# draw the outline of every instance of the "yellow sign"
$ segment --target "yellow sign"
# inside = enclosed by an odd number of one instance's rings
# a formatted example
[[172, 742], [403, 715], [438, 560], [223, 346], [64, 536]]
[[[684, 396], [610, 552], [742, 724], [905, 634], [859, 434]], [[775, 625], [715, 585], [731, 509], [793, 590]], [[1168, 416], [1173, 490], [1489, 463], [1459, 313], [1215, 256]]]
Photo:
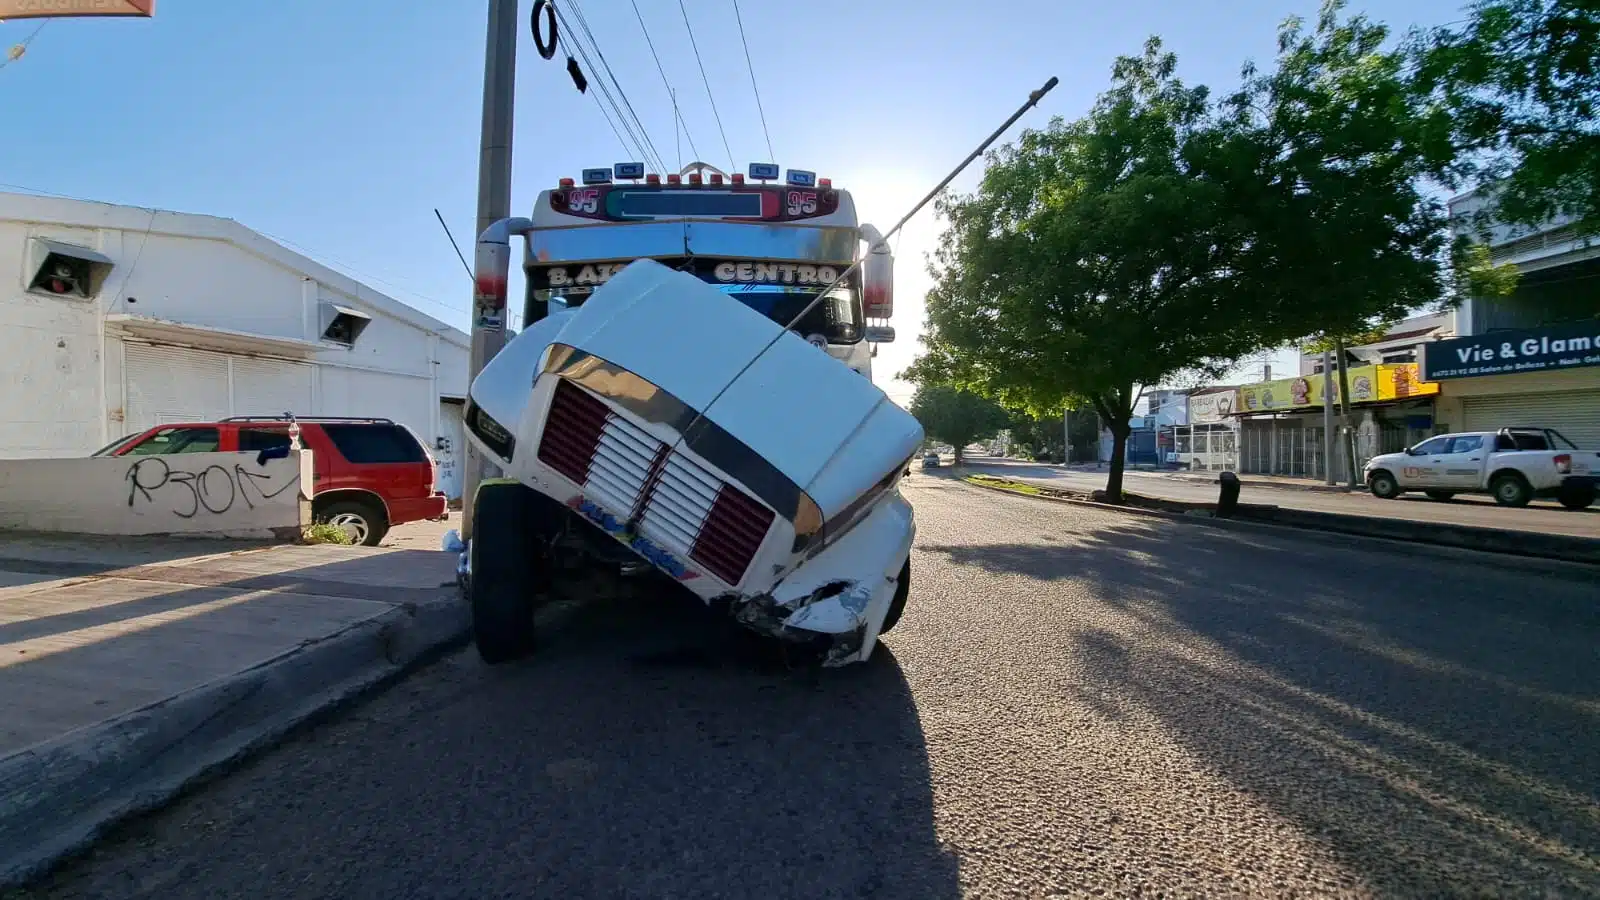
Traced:
[[[1421, 382], [1416, 362], [1352, 367], [1348, 374], [1352, 404], [1390, 401], [1438, 394], [1438, 383]], [[1234, 412], [1243, 414], [1265, 412], [1320, 408], [1323, 402], [1326, 378], [1322, 373], [1249, 385], [1239, 388]], [[1332, 402], [1339, 403], [1339, 384], [1336, 376], [1332, 385]]]

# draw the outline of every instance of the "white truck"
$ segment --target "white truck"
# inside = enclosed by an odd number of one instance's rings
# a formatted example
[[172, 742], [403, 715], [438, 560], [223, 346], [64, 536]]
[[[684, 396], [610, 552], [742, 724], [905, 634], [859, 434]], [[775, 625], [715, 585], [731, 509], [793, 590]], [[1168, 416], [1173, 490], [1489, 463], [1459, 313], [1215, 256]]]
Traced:
[[1365, 465], [1364, 477], [1374, 497], [1391, 500], [1408, 491], [1420, 491], [1435, 500], [1448, 500], [1458, 493], [1488, 493], [1503, 506], [1523, 507], [1535, 498], [1554, 498], [1570, 510], [1583, 510], [1595, 501], [1600, 480], [1600, 452], [1582, 450], [1556, 430], [1547, 428], [1502, 428], [1496, 431], [1456, 433], [1432, 437], [1403, 452], [1376, 456]]
[[[845, 361], [695, 274], [642, 258], [617, 269], [578, 305], [558, 306], [516, 336], [473, 380], [465, 413], [469, 437], [507, 477], [484, 482], [475, 498], [460, 576], [470, 602], [476, 646], [484, 661], [496, 663], [527, 656], [534, 648], [535, 610], [563, 594], [594, 595], [631, 583], [648, 592], [686, 591], [752, 630], [809, 650], [827, 667], [866, 660], [906, 607], [914, 516], [897, 485], [925, 437], [918, 422]], [[504, 290], [507, 228], [491, 228], [480, 242], [478, 284]]]

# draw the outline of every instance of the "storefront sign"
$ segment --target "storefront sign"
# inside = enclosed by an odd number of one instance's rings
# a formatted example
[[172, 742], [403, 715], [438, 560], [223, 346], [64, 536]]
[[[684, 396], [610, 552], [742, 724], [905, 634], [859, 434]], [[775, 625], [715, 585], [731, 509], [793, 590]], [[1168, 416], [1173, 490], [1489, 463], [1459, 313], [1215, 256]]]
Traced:
[[[1352, 404], [1390, 401], [1438, 394], [1439, 385], [1419, 380], [1417, 363], [1354, 366], [1347, 372]], [[1325, 377], [1321, 373], [1249, 385], [1239, 388], [1233, 414], [1240, 414], [1322, 408]], [[1339, 379], [1335, 373], [1332, 386], [1332, 401], [1340, 402]]]
[[1423, 344], [1423, 368], [1429, 381], [1493, 375], [1600, 366], [1600, 319], [1526, 330], [1496, 332]]
[[1236, 391], [1228, 390], [1195, 395], [1191, 395], [1188, 400], [1188, 422], [1193, 425], [1216, 424], [1224, 421], [1235, 409]]

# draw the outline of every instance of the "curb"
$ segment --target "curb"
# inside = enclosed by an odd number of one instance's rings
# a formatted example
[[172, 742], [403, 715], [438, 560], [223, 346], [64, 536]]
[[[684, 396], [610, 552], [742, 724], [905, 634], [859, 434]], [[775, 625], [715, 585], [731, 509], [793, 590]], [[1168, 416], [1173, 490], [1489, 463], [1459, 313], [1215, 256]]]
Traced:
[[[1283, 536], [1317, 534], [1319, 541], [1348, 547], [1373, 548], [1414, 555], [1420, 553], [1449, 560], [1485, 562], [1484, 553], [1495, 554], [1494, 565], [1535, 573], [1575, 578], [1586, 583], [1593, 581], [1600, 563], [1600, 541], [1578, 538], [1563, 539], [1574, 543], [1580, 552], [1570, 556], [1536, 555], [1504, 545], [1498, 547], [1465, 543], [1441, 543], [1430, 539], [1430, 525], [1406, 520], [1393, 520], [1393, 525], [1362, 530], [1370, 518], [1287, 510], [1296, 516], [1326, 517], [1343, 521], [1318, 524], [1305, 518], [1302, 522], [1278, 521], [1273, 517], [1285, 511], [1277, 507], [1240, 504], [1239, 513], [1264, 515], [1263, 520], [1217, 518], [1199, 505], [1189, 512], [1181, 513], [1135, 506], [1120, 506], [1085, 500], [1017, 492], [1002, 487], [979, 484], [958, 478], [963, 485], [1020, 497], [1207, 526], [1224, 530]], [[1468, 531], [1474, 536], [1510, 536], [1517, 541], [1527, 540], [1523, 533], [1450, 525], [1448, 531]], [[1542, 540], [1565, 536], [1533, 536]], [[1410, 534], [1395, 534], [1410, 529]]]
[[471, 625], [468, 607], [452, 592], [439, 600], [400, 606], [324, 638], [309, 642], [261, 664], [99, 724], [89, 726], [0, 759], [0, 888], [16, 887], [44, 875], [68, 857], [86, 849], [113, 825], [166, 804], [185, 790], [281, 740], [296, 729], [406, 674], [465, 638]]

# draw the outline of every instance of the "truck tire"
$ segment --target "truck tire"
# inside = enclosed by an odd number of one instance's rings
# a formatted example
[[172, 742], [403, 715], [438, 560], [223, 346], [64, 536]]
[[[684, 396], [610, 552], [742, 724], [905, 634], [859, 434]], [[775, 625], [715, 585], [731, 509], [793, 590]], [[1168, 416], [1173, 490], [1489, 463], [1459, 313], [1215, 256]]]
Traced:
[[880, 636], [889, 632], [899, 621], [904, 611], [909, 595], [911, 575], [909, 555], [897, 580], [897, 588], [879, 631]]
[[535, 647], [534, 615], [539, 587], [540, 566], [530, 550], [533, 492], [518, 482], [494, 482], [481, 485], [475, 498], [469, 550], [470, 568], [467, 591], [472, 617], [473, 639], [481, 659], [491, 665], [514, 661], [531, 655]]
[[1443, 502], [1451, 500], [1455, 496], [1455, 492], [1442, 490], [1428, 490], [1424, 492], [1427, 497], [1434, 500]]
[[1373, 496], [1384, 500], [1394, 499], [1402, 493], [1397, 481], [1392, 474], [1384, 470], [1379, 470], [1372, 473], [1368, 479], [1368, 486]]
[[1596, 488], [1591, 487], [1563, 489], [1558, 495], [1558, 501], [1566, 509], [1577, 511], [1585, 509], [1594, 503], [1597, 498]]
[[1490, 490], [1497, 504], [1509, 507], [1518, 508], [1527, 506], [1532, 498], [1532, 489], [1524, 477], [1516, 473], [1506, 473], [1497, 476], [1491, 481]]

